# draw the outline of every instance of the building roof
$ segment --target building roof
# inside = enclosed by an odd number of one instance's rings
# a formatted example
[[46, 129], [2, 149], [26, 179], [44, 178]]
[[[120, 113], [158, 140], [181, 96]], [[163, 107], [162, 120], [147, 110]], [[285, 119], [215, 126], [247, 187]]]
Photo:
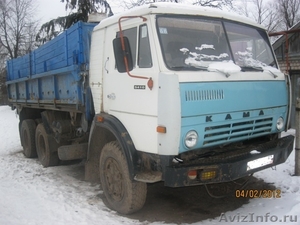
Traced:
[[[276, 49], [282, 45], [282, 43], [285, 43], [286, 39], [285, 40], [285, 35], [283, 35], [281, 34], [279, 38], [272, 44], [273, 46], [274, 51]], [[293, 26], [293, 27], [288, 30], [289, 31], [297, 30], [300, 29], [300, 21]], [[293, 34], [294, 33], [290, 32], [287, 34], [288, 36], [289, 39]]]

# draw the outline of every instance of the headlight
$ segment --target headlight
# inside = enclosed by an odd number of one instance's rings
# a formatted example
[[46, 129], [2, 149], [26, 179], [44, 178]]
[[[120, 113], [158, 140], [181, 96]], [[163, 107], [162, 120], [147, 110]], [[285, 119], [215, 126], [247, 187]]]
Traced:
[[198, 139], [198, 135], [197, 132], [192, 130], [193, 131], [190, 131], [186, 134], [185, 139], [185, 143], [186, 147], [190, 148], [194, 147], [197, 143]]
[[276, 126], [277, 130], [281, 130], [282, 129], [284, 125], [284, 121], [282, 117], [279, 117], [277, 121]]

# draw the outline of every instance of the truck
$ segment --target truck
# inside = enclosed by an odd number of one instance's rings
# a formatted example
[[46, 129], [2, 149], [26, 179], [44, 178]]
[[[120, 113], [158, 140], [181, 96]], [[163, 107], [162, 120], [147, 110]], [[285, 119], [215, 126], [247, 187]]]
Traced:
[[182, 187], [230, 182], [285, 162], [293, 149], [294, 136], [280, 134], [288, 129], [291, 105], [290, 83], [289, 76], [280, 71], [266, 31], [263, 27], [245, 18], [217, 10], [174, 3], [151, 3], [104, 19], [97, 23], [78, 22], [55, 38], [28, 54], [7, 62], [7, 86], [10, 105], [19, 114], [19, 132], [25, 158], [37, 157], [43, 167], [55, 166], [66, 160], [82, 160], [85, 164], [85, 180], [101, 184], [108, 207], [122, 214], [134, 213], [143, 207], [147, 193], [147, 184], [161, 182], [168, 187]]

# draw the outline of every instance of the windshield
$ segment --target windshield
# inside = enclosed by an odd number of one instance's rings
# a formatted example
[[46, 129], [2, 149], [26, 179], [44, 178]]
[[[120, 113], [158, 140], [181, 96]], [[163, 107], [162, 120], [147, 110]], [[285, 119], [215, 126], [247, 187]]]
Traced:
[[258, 67], [275, 66], [275, 60], [270, 47], [267, 35], [263, 30], [255, 29], [255, 28], [234, 23], [226, 22], [224, 24], [228, 37], [233, 54], [234, 59], [235, 63], [241, 67]]
[[[224, 22], [224, 26], [220, 20], [213, 20], [204, 18], [160, 16], [157, 20], [158, 33], [166, 66], [170, 69], [177, 70], [187, 69], [188, 70], [206, 70], [212, 63], [221, 62], [234, 63], [241, 67], [262, 67], [276, 64], [268, 41], [266, 32], [251, 27], [230, 22]], [[226, 34], [224, 30], [225, 26]]]

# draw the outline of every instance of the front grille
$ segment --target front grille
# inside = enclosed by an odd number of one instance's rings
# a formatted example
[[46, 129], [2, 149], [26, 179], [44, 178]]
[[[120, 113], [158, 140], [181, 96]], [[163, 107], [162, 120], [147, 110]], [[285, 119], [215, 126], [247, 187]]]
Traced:
[[206, 146], [210, 145], [221, 144], [230, 141], [230, 142], [235, 141], [243, 140], [252, 137], [260, 136], [271, 132], [273, 119], [272, 117], [268, 118], [254, 120], [251, 120], [233, 123], [224, 124], [220, 125], [209, 126], [205, 127], [204, 140], [203, 145]]
[[219, 100], [224, 99], [224, 91], [221, 89], [212, 89], [210, 90], [189, 90], [185, 91], [185, 100], [188, 101], [197, 101], [214, 100]]

